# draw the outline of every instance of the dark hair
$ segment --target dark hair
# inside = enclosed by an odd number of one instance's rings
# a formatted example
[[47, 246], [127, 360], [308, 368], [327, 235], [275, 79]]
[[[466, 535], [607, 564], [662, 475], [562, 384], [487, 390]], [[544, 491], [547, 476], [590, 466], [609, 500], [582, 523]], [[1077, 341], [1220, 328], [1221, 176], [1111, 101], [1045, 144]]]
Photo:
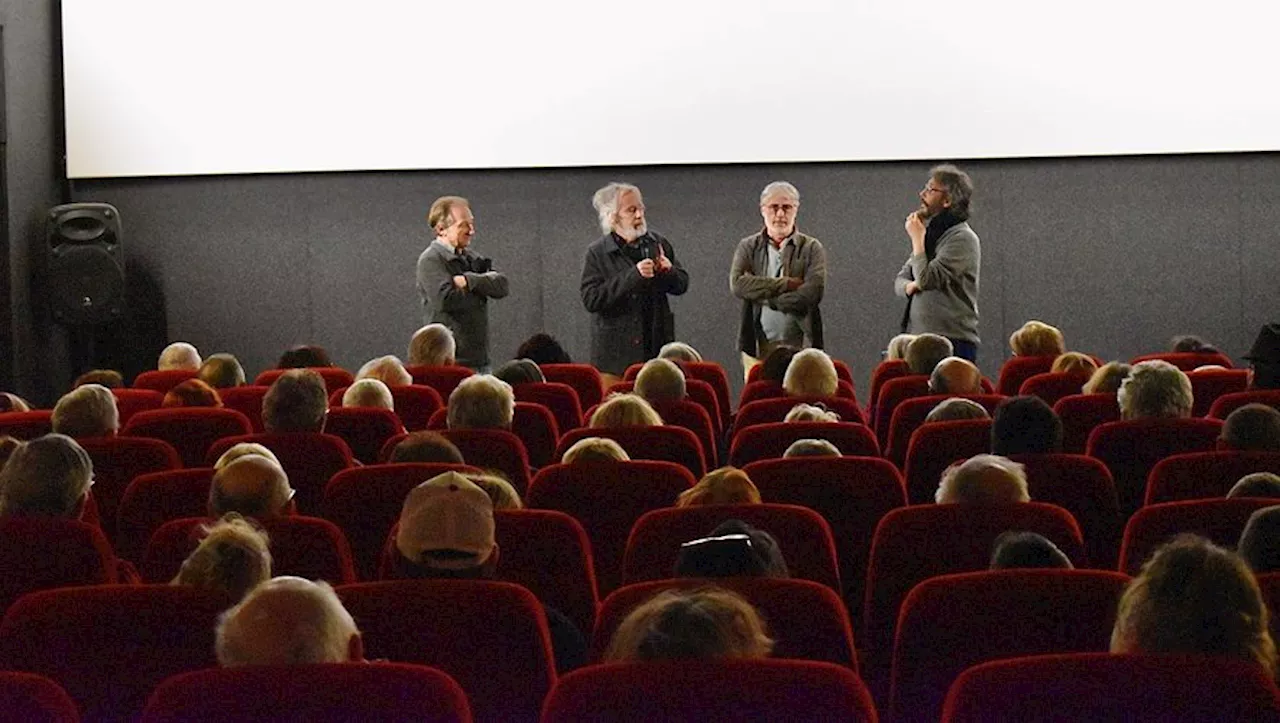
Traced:
[[106, 369], [96, 369], [84, 373], [77, 377], [72, 386], [77, 387], [87, 384], [94, 383], [112, 389], [124, 388], [124, 382], [122, 374], [118, 371]]
[[971, 200], [974, 188], [973, 183], [968, 174], [951, 164], [942, 164], [931, 169], [930, 174], [931, 179], [942, 186], [946, 193], [949, 201], [951, 214], [956, 218], [962, 221], [969, 219], [971, 211]]
[[530, 337], [520, 345], [514, 357], [518, 359], [528, 359], [540, 365], [545, 364], [563, 364], [572, 363], [570, 356], [553, 336], [540, 332]]
[[1062, 448], [1063, 426], [1060, 418], [1047, 403], [1035, 396], [1018, 396], [1002, 401], [996, 408], [991, 429], [991, 454], [1006, 456], [1019, 454], [1060, 452]]
[[1256, 389], [1280, 389], [1280, 364], [1278, 364], [1254, 360], [1251, 364], [1253, 372], [1251, 383], [1251, 388]]
[[394, 446], [389, 462], [397, 463], [415, 462], [420, 463], [441, 463], [464, 464], [464, 458], [458, 447], [442, 435], [432, 431], [418, 431], [411, 434]]
[[1238, 552], [1253, 571], [1258, 574], [1280, 571], [1280, 506], [1271, 506], [1254, 511], [1250, 516], [1238, 542]]
[[494, 372], [494, 376], [514, 387], [520, 384], [545, 382], [545, 378], [537, 364], [530, 359], [518, 358], [507, 362], [498, 367]]
[[789, 578], [789, 571], [775, 538], [769, 533], [736, 519], [731, 519], [722, 523], [714, 529], [709, 537], [683, 544], [673, 571], [675, 577], [758, 577]]
[[761, 362], [761, 370], [759, 379], [763, 381], [771, 381], [780, 384], [784, 381], [786, 371], [792, 359], [801, 349], [786, 345], [779, 345], [767, 354]]
[[323, 347], [316, 345], [304, 345], [293, 347], [283, 353], [276, 367], [282, 369], [316, 367], [325, 367], [332, 366], [328, 353]]
[[1177, 353], [1217, 353], [1219, 350], [1197, 336], [1191, 335], [1174, 336], [1171, 340], [1171, 351]]
[[1252, 403], [1241, 406], [1229, 414], [1222, 427], [1221, 438], [1230, 449], [1241, 451], [1280, 451], [1280, 411], [1264, 404]]
[[1072, 569], [1073, 565], [1068, 557], [1052, 542], [1040, 534], [1022, 531], [1006, 531], [997, 537], [994, 543], [989, 567], [993, 570], [1019, 568], [1041, 568]]

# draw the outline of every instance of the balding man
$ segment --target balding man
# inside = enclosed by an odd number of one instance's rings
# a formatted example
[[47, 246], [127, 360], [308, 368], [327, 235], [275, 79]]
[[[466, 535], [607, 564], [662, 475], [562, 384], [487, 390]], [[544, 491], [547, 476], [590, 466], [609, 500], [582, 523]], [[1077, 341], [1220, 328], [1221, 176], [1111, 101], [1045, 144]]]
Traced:
[[161, 371], [176, 370], [187, 370], [198, 371], [202, 364], [201, 356], [195, 347], [189, 343], [183, 342], [175, 342], [170, 344], [163, 350], [158, 359], [157, 369]]
[[298, 577], [277, 577], [254, 588], [242, 602], [220, 616], [216, 632], [216, 652], [219, 663], [226, 667], [244, 665], [290, 665], [363, 661], [363, 644], [356, 623], [328, 584], [312, 582]]
[[208, 508], [210, 517], [220, 518], [230, 511], [261, 520], [287, 515], [288, 505], [295, 493], [288, 481], [287, 475], [279, 464], [271, 459], [257, 454], [247, 454], [237, 458], [217, 471], [211, 484]]
[[1027, 479], [1024, 466], [1001, 456], [984, 454], [977, 455], [962, 463], [954, 464], [943, 473], [935, 498], [938, 504], [958, 503], [962, 504], [993, 505], [1026, 502], [1030, 501]]
[[52, 428], [54, 432], [77, 438], [103, 437], [116, 435], [119, 428], [119, 414], [115, 398], [110, 390], [100, 384], [87, 384], [77, 387], [60, 398], [53, 411], [51, 419]]
[[930, 375], [929, 386], [931, 394], [944, 394], [959, 395], [982, 394], [981, 379], [981, 373], [972, 362], [955, 356], [941, 360]]

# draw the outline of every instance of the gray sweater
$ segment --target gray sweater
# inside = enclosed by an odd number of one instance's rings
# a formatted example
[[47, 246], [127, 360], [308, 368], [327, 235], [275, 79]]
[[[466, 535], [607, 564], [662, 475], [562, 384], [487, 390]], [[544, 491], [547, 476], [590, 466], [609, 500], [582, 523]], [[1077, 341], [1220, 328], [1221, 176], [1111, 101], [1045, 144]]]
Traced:
[[917, 282], [918, 290], [911, 303], [907, 333], [934, 333], [953, 339], [979, 343], [979, 317], [978, 304], [981, 251], [979, 238], [966, 221], [947, 229], [939, 239], [934, 260], [928, 261], [923, 253], [911, 255], [897, 275], [894, 286], [896, 296], [906, 298], [905, 285], [911, 281]]

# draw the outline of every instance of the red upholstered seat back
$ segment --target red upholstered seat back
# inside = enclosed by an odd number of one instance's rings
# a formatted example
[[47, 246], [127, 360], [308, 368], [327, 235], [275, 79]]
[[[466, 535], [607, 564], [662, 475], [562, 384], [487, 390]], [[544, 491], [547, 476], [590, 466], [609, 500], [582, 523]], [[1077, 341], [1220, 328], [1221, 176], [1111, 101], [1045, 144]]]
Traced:
[[1206, 416], [1218, 398], [1228, 394], [1245, 392], [1248, 385], [1249, 371], [1244, 369], [1206, 369], [1206, 370], [1186, 372], [1192, 385], [1193, 399], [1193, 408], [1192, 415], [1198, 417]]
[[665, 425], [649, 427], [580, 428], [562, 435], [555, 454], [557, 460], [562, 459], [565, 452], [576, 442], [587, 437], [605, 437], [617, 441], [633, 460], [641, 459], [672, 462], [683, 466], [697, 479], [706, 473], [705, 458], [701, 443], [692, 431], [679, 426]]
[[535, 382], [519, 384], [514, 387], [514, 394], [516, 401], [540, 404], [549, 409], [556, 418], [557, 426], [561, 433], [582, 426], [583, 422], [582, 407], [576, 391], [570, 385], [551, 382], [540, 383]]
[[1088, 439], [1093, 429], [1105, 423], [1116, 421], [1121, 419], [1116, 394], [1075, 394], [1060, 399], [1054, 405], [1054, 410], [1061, 419], [1063, 426], [1063, 452], [1075, 454], [1085, 454]]
[[388, 439], [404, 432], [404, 427], [395, 412], [386, 409], [349, 407], [331, 407], [325, 421], [325, 431], [342, 439], [346, 442], [353, 456], [363, 464], [376, 464], [379, 452]]
[[1146, 418], [1106, 423], [1094, 429], [1089, 438], [1085, 453], [1106, 463], [1116, 485], [1122, 512], [1131, 512], [1141, 506], [1149, 473], [1155, 464], [1166, 457], [1182, 453], [1214, 450], [1223, 423], [1217, 420], [1203, 419]]
[[866, 423], [863, 414], [856, 401], [840, 397], [782, 397], [763, 399], [749, 403], [740, 408], [731, 435], [735, 436], [744, 429], [759, 424], [782, 422], [793, 407], [800, 403], [819, 404], [827, 409], [840, 415], [840, 422], [861, 424]]
[[153, 390], [142, 389], [116, 388], [110, 390], [116, 402], [120, 425], [124, 425], [133, 414], [139, 411], [161, 408], [164, 396], [162, 393]]
[[0, 519], [0, 604], [1, 611], [24, 594], [38, 590], [71, 586], [117, 583], [116, 562], [111, 547], [102, 532], [97, 527], [79, 521], [48, 517], [29, 517], [7, 516]]
[[872, 421], [872, 425], [876, 432], [882, 449], [887, 449], [892, 416], [898, 405], [908, 399], [929, 395], [928, 383], [929, 375], [906, 374], [886, 381], [881, 391], [875, 411], [875, 416]]
[[1255, 389], [1242, 392], [1226, 394], [1220, 397], [1213, 403], [1207, 416], [1211, 418], [1225, 420], [1227, 416], [1236, 409], [1250, 403], [1260, 403], [1280, 409], [1280, 389]]
[[1049, 372], [1056, 357], [1052, 355], [1046, 356], [1013, 356], [1007, 359], [1001, 366], [996, 387], [998, 393], [1008, 396], [1017, 395], [1024, 382], [1032, 376]]
[[1246, 452], [1224, 450], [1174, 455], [1163, 459], [1153, 467], [1148, 477], [1144, 504], [1150, 504], [1208, 498], [1223, 498], [1240, 478], [1254, 472], [1270, 472], [1280, 474], [1280, 452]]
[[1068, 396], [1081, 394], [1081, 390], [1084, 384], [1088, 382], [1091, 375], [1087, 373], [1073, 372], [1045, 372], [1028, 377], [1022, 384], [1016, 394], [1037, 396], [1052, 407], [1059, 400]]
[[101, 526], [110, 539], [115, 539], [117, 512], [126, 488], [135, 477], [142, 474], [181, 468], [182, 462], [176, 450], [165, 441], [150, 438], [118, 437], [88, 438], [77, 440], [91, 458], [93, 465], [94, 484], [92, 490], [100, 514]]
[[198, 377], [198, 370], [182, 369], [177, 370], [151, 370], [142, 372], [134, 379], [132, 388], [151, 390], [164, 394], [182, 382]]
[[438, 366], [410, 365], [405, 367], [413, 379], [413, 384], [425, 386], [432, 388], [437, 392], [445, 406], [451, 394], [461, 381], [474, 374], [470, 368], [454, 365]]
[[186, 408], [169, 408], [137, 412], [121, 430], [123, 436], [144, 437], [160, 439], [170, 444], [178, 452], [185, 467], [201, 467], [210, 449], [219, 440], [240, 435], [249, 435], [252, 431], [251, 421], [243, 414], [231, 409], [190, 407]]
[[[433, 388], [425, 385], [412, 384], [388, 386], [392, 396], [395, 414], [408, 432], [425, 429], [433, 414], [445, 406], [440, 394]], [[336, 408], [342, 407], [342, 401], [348, 387], [341, 387], [331, 393], [329, 403], [331, 412]]]
[[901, 468], [905, 466], [907, 448], [913, 433], [924, 424], [929, 413], [940, 403], [950, 398], [957, 397], [968, 399], [979, 404], [993, 415], [995, 409], [1006, 397], [999, 395], [957, 395], [945, 394], [921, 396], [905, 400], [896, 407], [891, 420], [887, 446], [882, 446], [885, 456]]
[[[271, 553], [273, 575], [293, 575], [314, 580], [325, 580], [335, 585], [356, 582], [356, 577], [350, 549], [340, 529], [332, 523], [317, 517], [288, 516], [258, 522], [268, 534]], [[203, 537], [202, 528], [214, 522], [211, 518], [198, 517], [175, 520], [164, 524], [153, 534], [139, 567], [145, 581], [156, 583], [167, 583], [178, 573], [184, 560], [196, 548]]]
[[309, 432], [291, 432], [287, 433], [266, 433], [225, 438], [217, 441], [210, 449], [205, 461], [211, 467], [226, 450], [238, 443], [251, 442], [262, 444], [275, 454], [297, 494], [295, 499], [298, 509], [305, 514], [318, 513], [324, 487], [334, 474], [355, 464], [355, 460], [349, 447], [343, 439], [335, 435]]
[[[326, 393], [330, 393], [339, 388], [349, 386], [354, 382], [354, 376], [348, 371], [342, 368], [329, 366], [330, 367], [308, 367], [308, 369], [320, 375], [325, 383]], [[269, 387], [289, 369], [270, 369], [260, 373], [254, 381], [254, 385]]]
[[908, 375], [910, 371], [905, 360], [894, 359], [881, 361], [873, 371], [869, 384], [868, 402], [869, 418], [873, 424], [877, 414], [877, 407], [883, 387], [889, 380]]
[[23, 441], [31, 440], [52, 432], [52, 410], [35, 410], [26, 412], [8, 412], [0, 413], [0, 435], [10, 436]]
[[730, 451], [730, 464], [741, 467], [759, 460], [781, 458], [791, 443], [801, 439], [823, 439], [833, 443], [844, 456], [879, 456], [880, 451], [873, 432], [863, 424], [841, 422], [837, 423], [819, 422], [776, 422], [750, 426], [743, 429], [734, 437]]
[[1229, 356], [1218, 352], [1160, 352], [1136, 356], [1131, 360], [1129, 364], [1137, 364], [1145, 361], [1158, 360], [1166, 361], [1184, 372], [1190, 372], [1201, 366], [1216, 365], [1230, 369], [1234, 366]]
[[990, 438], [992, 421], [988, 418], [924, 423], [913, 432], [907, 448], [904, 469], [909, 501], [913, 504], [927, 504], [934, 501], [942, 473], [953, 463], [990, 451]]
[[603, 382], [599, 371], [593, 366], [586, 364], [544, 364], [539, 366], [548, 382], [562, 383], [572, 387], [577, 393], [580, 404], [584, 409], [600, 403], [603, 397]]
[[1025, 465], [1031, 500], [1059, 506], [1069, 512], [1080, 526], [1091, 566], [1100, 569], [1114, 569], [1118, 553], [1122, 524], [1117, 495], [1109, 470], [1098, 460], [1082, 455], [1060, 454], [1015, 455], [1011, 459]]
[[1250, 515], [1256, 510], [1275, 505], [1277, 500], [1258, 498], [1196, 500], [1149, 505], [1140, 509], [1128, 520], [1120, 550], [1119, 570], [1132, 575], [1138, 574], [1142, 565], [1157, 549], [1179, 533], [1194, 533], [1228, 549], [1235, 549], [1240, 536]]
[[140, 475], [131, 482], [123, 495], [119, 506], [115, 547], [120, 556], [135, 562], [140, 561], [152, 534], [166, 522], [177, 519], [204, 516], [207, 512], [209, 493], [214, 470], [208, 466], [200, 468], [172, 470]]
[[38, 721], [42, 723], [78, 723], [80, 716], [75, 703], [57, 683], [46, 677], [34, 674], [15, 672], [0, 672], [0, 709], [10, 721]]
[[242, 413], [250, 420], [253, 433], [262, 433], [265, 429], [262, 418], [262, 401], [270, 387], [253, 385], [246, 385], [218, 390], [225, 408], [233, 409]]

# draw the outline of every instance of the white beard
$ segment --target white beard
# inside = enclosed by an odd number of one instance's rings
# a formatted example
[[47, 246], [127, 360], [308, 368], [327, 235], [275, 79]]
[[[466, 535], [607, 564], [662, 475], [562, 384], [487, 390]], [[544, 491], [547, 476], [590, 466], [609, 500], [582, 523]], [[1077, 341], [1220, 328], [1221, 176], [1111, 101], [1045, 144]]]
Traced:
[[614, 232], [625, 241], [630, 243], [647, 233], [647, 224], [643, 223], [630, 229], [615, 227]]

